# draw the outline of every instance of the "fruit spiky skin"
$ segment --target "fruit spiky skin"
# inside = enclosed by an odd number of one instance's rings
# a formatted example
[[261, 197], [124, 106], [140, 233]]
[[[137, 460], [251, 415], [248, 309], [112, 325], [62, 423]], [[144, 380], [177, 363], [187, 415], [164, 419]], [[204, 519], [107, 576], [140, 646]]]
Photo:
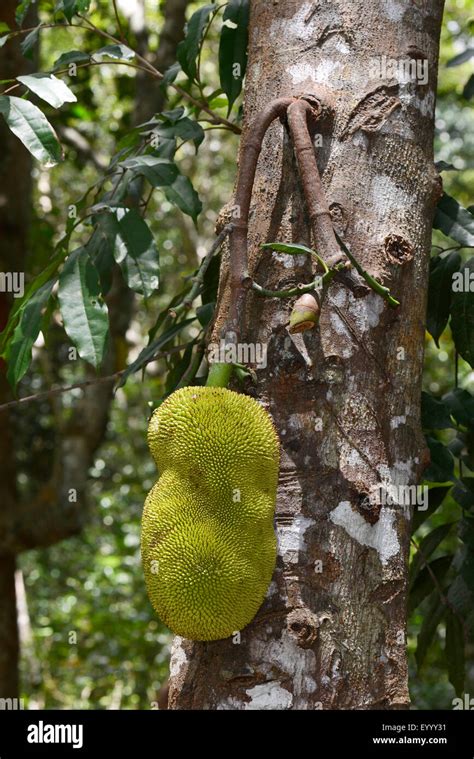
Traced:
[[269, 414], [253, 399], [224, 388], [187, 387], [174, 392], [155, 412], [149, 424], [148, 442], [161, 476], [146, 499], [142, 523], [142, 558], [148, 595], [158, 615], [177, 635], [196, 640], [214, 640], [228, 637], [248, 624], [254, 617], [264, 599], [274, 569], [276, 557], [276, 541], [273, 525], [279, 462], [279, 442]]

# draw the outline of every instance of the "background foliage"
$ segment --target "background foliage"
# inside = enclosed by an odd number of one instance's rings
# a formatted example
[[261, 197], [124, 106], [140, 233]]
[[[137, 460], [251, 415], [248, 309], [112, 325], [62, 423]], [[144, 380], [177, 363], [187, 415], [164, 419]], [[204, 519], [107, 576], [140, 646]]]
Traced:
[[[133, 52], [139, 43], [133, 25], [133, 3], [119, 3], [120, 29], [111, 3], [65, 0], [58, 3], [39, 2], [41, 28], [22, 35], [24, 55], [30, 55], [39, 41], [41, 73], [56, 72], [57, 82], [48, 77], [3, 83], [0, 112], [39, 161], [34, 167], [35, 191], [28, 270], [29, 286], [0, 339], [11, 382], [21, 397], [48, 389], [52, 375], [66, 385], [84, 378], [84, 360], [99, 370], [109, 343], [107, 301], [116, 267], [134, 295], [133, 315], [123, 344], [118, 346], [116, 370], [121, 372], [107, 433], [90, 472], [91, 518], [82, 534], [58, 545], [22, 554], [20, 564], [25, 589], [22, 628], [22, 694], [31, 708], [154, 708], [166, 678], [170, 634], [156, 618], [146, 597], [139, 560], [139, 524], [143, 500], [157, 475], [144, 441], [149, 410], [180, 383], [203, 381], [202, 348], [216, 296], [217, 256], [197, 289], [193, 277], [213, 241], [216, 216], [232, 190], [239, 131], [241, 86], [244, 73], [248, 2], [233, 0], [226, 5], [189, 3], [187, 35], [163, 82], [151, 73], [148, 87], [163, 86], [168, 98], [164, 111], [136, 127], [137, 65], [145, 65]], [[469, 192], [473, 179], [474, 139], [470, 125], [474, 95], [473, 0], [448, 0], [442, 38], [435, 150], [446, 189], [435, 218], [422, 412], [433, 462], [426, 474], [431, 489], [429, 510], [415, 515], [412, 551], [409, 630], [410, 682], [414, 708], [451, 709], [455, 694], [474, 693], [474, 399], [474, 292], [452, 293], [451, 278], [454, 271], [474, 271], [474, 210]], [[16, 408], [19, 484], [23, 497], [30, 497], [56, 443], [58, 421], [67, 417], [81, 389], [63, 395], [60, 406], [49, 399]], [[147, 3], [146, 23], [151, 50], [157, 47], [164, 16], [155, 3]], [[64, 140], [72, 128], [85, 139], [85, 149]], [[186, 348], [156, 361], [159, 351], [181, 345]], [[48, 121], [65, 144], [66, 159], [61, 161], [61, 150]], [[30, 3], [22, 2], [17, 13], [20, 26]], [[97, 28], [77, 29], [83, 15]], [[8, 44], [9, 29], [0, 28], [0, 44]], [[60, 74], [75, 62], [78, 76]], [[233, 76], [233, 63], [241, 64], [241, 78]]]

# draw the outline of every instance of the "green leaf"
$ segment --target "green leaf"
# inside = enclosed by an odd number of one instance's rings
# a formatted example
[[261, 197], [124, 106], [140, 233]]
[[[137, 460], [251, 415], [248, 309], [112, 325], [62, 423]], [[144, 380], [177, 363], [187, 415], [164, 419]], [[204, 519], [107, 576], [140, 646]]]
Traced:
[[10, 37], [10, 35], [7, 35], [0, 37], [0, 49], [3, 47]]
[[454, 475], [454, 460], [448, 448], [442, 443], [431, 436], [427, 436], [427, 442], [430, 448], [431, 460], [430, 465], [424, 474], [425, 481], [434, 482], [440, 483], [450, 481]]
[[469, 78], [465, 85], [463, 89], [462, 95], [466, 100], [470, 100], [474, 95], [474, 74], [472, 74]]
[[[474, 367], [474, 258], [470, 258], [466, 263], [460, 273], [463, 277], [464, 283], [468, 283], [468, 288], [464, 288], [463, 292], [454, 291], [452, 295], [451, 310], [451, 329], [456, 349], [461, 356], [469, 363], [471, 367]], [[470, 288], [472, 283], [472, 291]]]
[[18, 76], [17, 79], [39, 97], [55, 108], [60, 108], [65, 102], [77, 102], [77, 98], [64, 82], [51, 74], [35, 73], [37, 74]]
[[89, 9], [91, 0], [62, 0], [62, 3], [61, 3], [64, 14], [67, 20], [71, 23], [73, 16], [79, 13], [84, 13]]
[[201, 306], [196, 309], [196, 313], [198, 320], [202, 327], [206, 328], [211, 321], [213, 317], [215, 309], [215, 303], [208, 303]]
[[228, 116], [235, 101], [240, 94], [246, 70], [247, 62], [248, 29], [249, 17], [249, 0], [229, 0], [223, 16], [224, 23], [221, 33], [219, 49], [219, 71], [221, 87], [228, 99]]
[[86, 249], [78, 248], [70, 254], [59, 277], [59, 284], [58, 297], [65, 330], [68, 335], [77, 348], [80, 356], [97, 368], [101, 365], [106, 349], [109, 326], [107, 305], [100, 300], [100, 282], [98, 273]]
[[21, 27], [27, 14], [31, 4], [32, 0], [24, 0], [18, 4], [15, 15], [15, 19], [17, 24]]
[[470, 60], [474, 55], [474, 48], [468, 48], [462, 52], [451, 59], [446, 64], [448, 68], [460, 65]]
[[463, 625], [459, 617], [448, 608], [446, 611], [446, 635], [445, 650], [449, 679], [455, 690], [457, 697], [461, 696], [464, 692], [465, 672], [465, 645]]
[[462, 246], [474, 246], [474, 216], [466, 209], [461, 206], [455, 199], [444, 193], [437, 206], [434, 222], [434, 227], [442, 231], [443, 233], [457, 242]]
[[168, 200], [193, 219], [195, 223], [202, 210], [202, 203], [190, 180], [186, 177], [179, 174], [177, 178], [171, 186], [165, 187], [165, 194]]
[[0, 96], [0, 111], [10, 129], [20, 140], [35, 158], [47, 167], [53, 166], [63, 159], [62, 150], [53, 129], [41, 111], [34, 105], [28, 101], [17, 97], [5, 96]]
[[124, 60], [129, 61], [135, 57], [135, 52], [127, 46], [123, 44], [111, 44], [99, 49], [92, 54], [93, 60], [100, 61], [104, 58], [110, 58], [118, 60]]
[[156, 134], [163, 140], [173, 140], [179, 137], [184, 141], [192, 140], [197, 150], [204, 138], [204, 131], [199, 123], [187, 117], [183, 117], [176, 121], [170, 121], [159, 124], [152, 132]]
[[433, 487], [428, 490], [428, 507], [424, 512], [418, 509], [414, 512], [412, 524], [412, 535], [416, 532], [420, 526], [427, 518], [432, 516], [437, 509], [441, 506], [447, 494], [451, 490], [451, 486], [440, 486], [436, 487]]
[[434, 591], [430, 597], [429, 603], [425, 614], [420, 632], [417, 638], [417, 647], [415, 652], [415, 656], [418, 672], [422, 666], [439, 624], [442, 620], [446, 610], [438, 591]]
[[133, 172], [133, 176], [141, 175], [145, 177], [152, 187], [160, 187], [172, 185], [178, 176], [178, 170], [175, 164], [171, 161], [165, 158], [158, 157], [151, 155], [142, 155], [124, 160], [118, 165], [124, 168], [129, 169]]
[[42, 313], [51, 295], [55, 279], [50, 279], [35, 292], [26, 304], [20, 315], [19, 321], [14, 331], [12, 340], [8, 348], [8, 365], [7, 378], [13, 389], [26, 373], [31, 362], [32, 348], [39, 334], [41, 323]]
[[64, 258], [64, 254], [61, 253], [56, 255], [48, 265], [26, 288], [24, 295], [22, 299], [15, 299], [10, 310], [7, 324], [4, 328], [0, 336], [0, 355], [5, 356], [8, 341], [16, 326], [21, 314], [34, 294], [55, 274]]
[[41, 28], [41, 25], [31, 31], [23, 40], [20, 45], [21, 50], [24, 56], [25, 57], [31, 59], [34, 50], [38, 43], [39, 37], [39, 32]]
[[465, 510], [470, 510], [474, 505], [474, 477], [464, 477], [462, 480], [458, 480], [454, 488], [452, 494], [455, 501]]
[[164, 346], [174, 338], [177, 334], [194, 321], [192, 318], [184, 320], [178, 324], [174, 325], [157, 338], [151, 342], [140, 353], [136, 360], [128, 366], [117, 385], [117, 389], [125, 384], [129, 376], [142, 368], [152, 361], [155, 356], [159, 353]]
[[412, 586], [420, 570], [426, 561], [445, 538], [448, 534], [455, 523], [451, 522], [440, 525], [426, 536], [423, 539], [419, 544], [419, 548], [412, 560], [410, 567], [410, 586]]
[[62, 54], [54, 63], [53, 70], [56, 71], [62, 68], [68, 67], [72, 63], [85, 63], [90, 62], [91, 56], [85, 52], [73, 50]]
[[441, 585], [448, 570], [452, 563], [453, 555], [447, 555], [436, 559], [429, 563], [428, 567], [424, 567], [419, 573], [415, 581], [409, 594], [408, 612], [412, 613], [422, 602], [437, 586], [434, 584], [433, 575], [439, 585]]
[[313, 256], [315, 255], [315, 251], [308, 247], [304, 245], [300, 244], [294, 244], [280, 243], [274, 242], [276, 243], [269, 243], [261, 244], [261, 248], [292, 255], [308, 255]]
[[174, 82], [181, 70], [181, 66], [179, 62], [176, 62], [170, 66], [164, 73], [163, 77], [160, 83], [160, 88], [165, 90], [168, 85]]
[[443, 396], [443, 401], [448, 407], [451, 414], [458, 423], [466, 427], [474, 426], [474, 397], [466, 390], [458, 388]]
[[451, 420], [449, 408], [440, 400], [425, 392], [422, 392], [421, 405], [421, 413], [422, 425], [425, 430], [430, 430], [453, 428], [453, 424]]
[[0, 22], [0, 33], [2, 33], [11, 31], [9, 26], [8, 24], [4, 22]]
[[197, 72], [197, 60], [201, 46], [202, 38], [209, 19], [210, 15], [216, 11], [216, 6], [213, 4], [207, 4], [196, 11], [191, 17], [187, 25], [185, 39], [179, 43], [177, 50], [177, 57], [182, 69], [191, 80], [195, 79]]
[[136, 209], [124, 210], [119, 209], [116, 213], [118, 233], [115, 250], [115, 259], [121, 268], [128, 286], [136, 292], [148, 297], [158, 288], [160, 271], [158, 249], [148, 226]]
[[461, 255], [457, 252], [452, 252], [445, 257], [437, 256], [432, 258], [430, 264], [430, 270], [427, 315], [427, 328], [432, 337], [439, 348], [439, 339], [448, 323], [451, 302], [453, 281], [453, 274], [458, 271], [461, 263]]

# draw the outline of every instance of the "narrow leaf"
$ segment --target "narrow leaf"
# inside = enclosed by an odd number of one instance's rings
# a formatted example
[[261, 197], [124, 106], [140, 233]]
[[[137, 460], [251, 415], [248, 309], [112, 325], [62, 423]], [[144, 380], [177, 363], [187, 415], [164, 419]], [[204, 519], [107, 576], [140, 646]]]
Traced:
[[276, 243], [269, 243], [261, 244], [261, 248], [292, 255], [309, 255], [314, 256], [315, 252], [310, 248], [306, 246], [301, 244], [296, 244], [280, 243], [274, 242]]
[[93, 53], [93, 60], [101, 61], [104, 58], [110, 58], [118, 60], [132, 60], [135, 56], [135, 52], [123, 44], [111, 44], [99, 49]]
[[72, 63], [83, 63], [90, 62], [91, 56], [85, 52], [73, 50], [62, 54], [55, 62], [53, 68], [54, 71], [67, 67]]
[[202, 203], [190, 180], [183, 175], [179, 175], [172, 185], [165, 187], [165, 194], [168, 200], [182, 210], [186, 214], [190, 216], [196, 224], [198, 215], [202, 212]]
[[417, 639], [417, 647], [415, 653], [415, 657], [417, 665], [418, 671], [421, 669], [427, 653], [432, 642], [439, 624], [443, 618], [446, 610], [438, 591], [434, 591], [430, 598], [429, 604], [426, 610], [421, 629]]
[[421, 413], [422, 425], [424, 429], [430, 430], [453, 428], [453, 424], [451, 420], [449, 408], [440, 400], [426, 392], [422, 392], [421, 407]]
[[16, 135], [35, 158], [47, 167], [53, 166], [62, 160], [62, 150], [53, 129], [41, 111], [34, 105], [28, 101], [17, 97], [5, 96], [0, 96], [0, 111], [11, 131]]
[[439, 202], [436, 211], [434, 222], [434, 227], [442, 231], [443, 233], [457, 242], [462, 246], [474, 246], [474, 216], [466, 209], [461, 206], [455, 199], [444, 193]]
[[149, 343], [140, 353], [136, 360], [128, 366], [117, 385], [117, 389], [124, 385], [130, 375], [136, 372], [151, 362], [164, 346], [174, 338], [177, 334], [194, 321], [194, 319], [187, 319], [173, 326], [165, 332], [158, 338]]
[[444, 257], [438, 256], [432, 258], [430, 264], [430, 270], [427, 315], [427, 328], [432, 337], [439, 348], [439, 339], [444, 331], [448, 322], [451, 302], [453, 282], [453, 274], [458, 271], [461, 263], [461, 255], [457, 252], [453, 252]]
[[30, 299], [22, 312], [18, 323], [13, 334], [12, 340], [8, 348], [8, 365], [7, 378], [13, 389], [26, 373], [31, 362], [32, 348], [39, 334], [41, 323], [42, 313], [51, 294], [55, 280], [51, 279], [38, 289]]
[[446, 636], [445, 649], [449, 680], [453, 686], [458, 697], [462, 695], [464, 690], [465, 674], [465, 646], [463, 626], [460, 618], [449, 609], [447, 609], [446, 616]]
[[70, 254], [60, 275], [58, 297], [65, 330], [68, 335], [77, 348], [80, 356], [97, 368], [102, 362], [105, 352], [109, 326], [107, 305], [100, 300], [100, 282], [98, 273], [86, 249], [80, 248]]
[[474, 368], [474, 258], [470, 258], [466, 263], [460, 273], [460, 277], [462, 277], [462, 291], [459, 291], [454, 282], [454, 291], [452, 296], [451, 309], [451, 329], [456, 349], [461, 356]]
[[223, 18], [224, 24], [221, 33], [219, 51], [219, 70], [221, 86], [228, 99], [228, 115], [235, 101], [240, 94], [246, 70], [247, 62], [248, 29], [249, 17], [249, 0], [230, 0], [226, 7]]
[[160, 271], [159, 266], [159, 253], [154, 239], [148, 226], [136, 209], [120, 210], [116, 212], [118, 234], [115, 249], [115, 259], [121, 267], [128, 286], [136, 292], [148, 297], [158, 288]]
[[197, 73], [197, 60], [201, 45], [203, 34], [211, 14], [217, 10], [215, 4], [207, 4], [196, 11], [191, 17], [187, 25], [185, 38], [178, 46], [177, 57], [182, 69], [190, 79], [194, 80]]
[[412, 586], [420, 569], [448, 534], [453, 526], [453, 522], [439, 525], [420, 542], [418, 551], [416, 553], [410, 565], [410, 583]]
[[416, 609], [428, 595], [436, 589], [435, 581], [441, 585], [448, 570], [452, 563], [453, 558], [452, 554], [447, 556], [443, 556], [429, 563], [429, 565], [420, 571], [415, 581], [409, 594], [408, 612], [410, 613]]
[[470, 60], [474, 55], [474, 47], [472, 48], [468, 48], [448, 61], [446, 65], [449, 67], [454, 67], [462, 64]]
[[431, 460], [430, 465], [423, 475], [428, 482], [437, 482], [441, 483], [451, 481], [454, 475], [454, 460], [448, 448], [442, 443], [435, 438], [427, 435], [427, 442], [430, 450]]

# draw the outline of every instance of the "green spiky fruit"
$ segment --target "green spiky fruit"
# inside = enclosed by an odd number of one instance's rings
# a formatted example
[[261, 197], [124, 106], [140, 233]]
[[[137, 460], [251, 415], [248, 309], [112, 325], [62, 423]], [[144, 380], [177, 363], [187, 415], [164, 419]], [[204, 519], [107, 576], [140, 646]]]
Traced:
[[274, 569], [276, 557], [276, 541], [273, 525], [279, 462], [279, 442], [269, 414], [253, 399], [224, 388], [202, 387], [187, 387], [174, 392], [155, 412], [149, 424], [148, 438], [150, 449], [161, 476], [150, 492], [145, 503], [142, 524], [142, 558], [148, 595], [158, 615], [175, 633], [194, 640], [212, 640], [225, 638], [244, 627], [253, 619], [265, 596]]

